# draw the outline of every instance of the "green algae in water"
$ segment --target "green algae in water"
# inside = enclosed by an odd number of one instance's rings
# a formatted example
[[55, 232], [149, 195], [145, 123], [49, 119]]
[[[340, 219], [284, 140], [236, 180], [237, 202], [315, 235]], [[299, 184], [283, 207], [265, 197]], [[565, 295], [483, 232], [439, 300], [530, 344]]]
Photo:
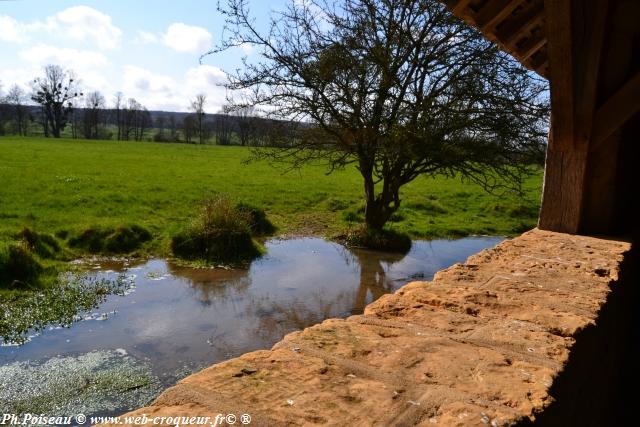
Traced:
[[4, 295], [0, 295], [0, 345], [19, 345], [29, 341], [29, 334], [37, 334], [49, 325], [70, 326], [73, 322], [83, 319], [79, 314], [95, 308], [110, 295], [124, 295], [134, 287], [133, 281], [124, 276], [120, 276], [115, 280], [102, 280], [83, 278], [75, 278], [60, 284], [35, 291], [28, 291]]
[[152, 373], [149, 365], [128, 355], [123, 349], [109, 351], [95, 351], [75, 357], [55, 357], [42, 362], [16, 362], [0, 367], [0, 413], [26, 414], [31, 413], [66, 416], [72, 416], [79, 413], [88, 415], [110, 413], [129, 410], [147, 405], [162, 389], [160, 382]]

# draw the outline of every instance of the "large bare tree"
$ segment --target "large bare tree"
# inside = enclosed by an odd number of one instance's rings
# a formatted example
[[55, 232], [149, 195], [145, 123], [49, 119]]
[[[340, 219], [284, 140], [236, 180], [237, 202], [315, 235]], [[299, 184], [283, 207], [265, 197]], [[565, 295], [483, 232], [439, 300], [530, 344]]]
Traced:
[[120, 112], [122, 119], [121, 140], [128, 140], [132, 139], [136, 141], [141, 141], [145, 138], [145, 133], [152, 125], [152, 121], [151, 116], [148, 110], [134, 98], [130, 98]]
[[123, 114], [122, 112], [125, 107], [125, 100], [123, 92], [116, 92], [113, 99], [114, 105], [114, 110], [115, 120], [117, 128], [117, 140], [119, 141], [123, 139]]
[[69, 114], [73, 107], [73, 100], [83, 95], [78, 88], [78, 83], [72, 71], [64, 69], [57, 65], [47, 65], [44, 69], [44, 76], [36, 78], [33, 82], [33, 87], [32, 100], [41, 105], [45, 124], [45, 135], [49, 132], [56, 138], [60, 138], [62, 132], [66, 126]]
[[100, 131], [104, 121], [106, 101], [103, 95], [98, 90], [87, 94], [85, 98], [85, 105], [83, 118], [84, 130], [84, 136], [88, 139], [98, 139], [101, 135]]
[[260, 106], [274, 118], [290, 120], [303, 124], [285, 148], [262, 153], [298, 165], [310, 160], [326, 160], [330, 171], [353, 163], [363, 177], [366, 228], [379, 231], [401, 204], [400, 189], [420, 175], [458, 176], [480, 184], [487, 189], [518, 188], [531, 160], [539, 156], [546, 137], [548, 110], [545, 84], [485, 39], [474, 29], [456, 19], [437, 0], [291, 0], [283, 11], [272, 14], [264, 32], [249, 11], [247, 0], [228, 0], [221, 11], [226, 17], [225, 40], [213, 53], [248, 44], [261, 54], [258, 60], [245, 59], [243, 68], [231, 74], [227, 88], [242, 93], [246, 102], [236, 107]]
[[27, 136], [29, 120], [29, 113], [28, 108], [26, 105], [27, 96], [24, 90], [19, 85], [12, 85], [5, 98], [5, 101], [9, 107], [10, 116], [13, 124], [13, 131], [20, 136]]
[[256, 127], [255, 109], [251, 106], [242, 106], [244, 107], [232, 109], [230, 113], [235, 119], [234, 122], [236, 134], [242, 146], [250, 145], [256, 133]]
[[198, 94], [195, 99], [191, 103], [190, 108], [196, 116], [195, 118], [197, 125], [197, 132], [200, 144], [204, 143], [203, 121], [204, 121], [205, 115], [206, 95], [202, 94]]

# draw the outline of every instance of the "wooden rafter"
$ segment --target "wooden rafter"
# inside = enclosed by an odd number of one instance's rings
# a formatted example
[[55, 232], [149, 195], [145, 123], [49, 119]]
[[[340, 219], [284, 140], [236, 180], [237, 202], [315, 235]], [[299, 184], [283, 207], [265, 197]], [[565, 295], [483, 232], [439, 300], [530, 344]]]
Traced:
[[529, 60], [529, 64], [532, 69], [537, 70], [544, 67], [546, 63], [548, 66], [548, 60], [546, 56], [547, 55], [540, 54], [541, 50], [539, 50], [534, 57], [533, 57]]
[[499, 23], [509, 15], [523, 0], [490, 0], [483, 8], [478, 11], [476, 18], [477, 24], [481, 31], [485, 32], [490, 31]]
[[590, 149], [594, 151], [614, 132], [618, 129], [628, 120], [634, 115], [640, 111], [640, 71], [629, 80], [612, 96], [599, 108], [595, 115]]
[[498, 36], [507, 47], [512, 47], [515, 42], [530, 32], [533, 28], [541, 23], [544, 14], [543, 1], [541, 0], [533, 3], [529, 8], [524, 11], [516, 18], [512, 20], [508, 23], [508, 27], [503, 29]]
[[544, 58], [546, 59], [540, 64], [536, 66], [534, 70], [539, 74], [542, 75], [546, 75], [548, 67], [549, 64], [548, 59]]
[[527, 61], [531, 57], [547, 43], [546, 35], [545, 37], [543, 34], [533, 37], [529, 40], [521, 47], [519, 57], [523, 61]]
[[442, 0], [455, 15], [469, 24], [480, 29], [487, 38], [495, 42], [530, 69], [545, 77], [546, 67], [535, 67], [527, 58], [537, 54], [545, 43], [538, 37], [546, 38], [546, 32], [543, 24], [544, 18], [543, 0], [488, 0], [481, 2], [469, 0]]
[[451, 10], [456, 15], [460, 14], [465, 8], [467, 8], [471, 1], [472, 0], [459, 0], [453, 6]]

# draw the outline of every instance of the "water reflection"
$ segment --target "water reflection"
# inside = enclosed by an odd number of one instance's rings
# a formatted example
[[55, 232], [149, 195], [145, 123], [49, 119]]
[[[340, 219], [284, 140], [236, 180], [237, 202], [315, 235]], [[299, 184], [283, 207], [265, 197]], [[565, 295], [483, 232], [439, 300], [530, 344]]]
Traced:
[[219, 302], [225, 300], [231, 295], [241, 293], [245, 293], [251, 284], [248, 270], [215, 268], [217, 269], [201, 268], [192, 268], [169, 262], [167, 265], [169, 274], [173, 276], [185, 280], [192, 289], [194, 298], [204, 305], [209, 307], [214, 301]]
[[415, 242], [412, 249], [406, 256], [362, 250], [349, 250], [337, 244], [319, 239], [270, 240], [266, 243], [267, 255], [253, 263], [248, 270], [194, 269], [157, 259], [133, 263], [125, 260], [109, 262], [96, 266], [95, 277], [108, 278], [124, 273], [135, 280], [136, 291], [124, 297], [112, 296], [95, 311], [108, 314], [103, 321], [91, 320], [76, 323], [70, 329], [49, 329], [25, 346], [0, 348], [0, 365], [15, 360], [45, 360], [53, 356], [81, 354], [96, 350], [124, 349], [134, 357], [148, 360], [152, 368], [169, 385], [185, 372], [257, 349], [269, 348], [286, 334], [320, 322], [328, 317], [344, 317], [362, 312], [365, 306], [385, 293], [392, 292], [413, 278], [430, 279], [435, 272], [501, 240], [497, 238], [470, 238], [452, 241]]
[[351, 310], [352, 314], [362, 314], [367, 304], [378, 299], [383, 295], [395, 291], [394, 281], [387, 279], [387, 272], [392, 264], [399, 262], [405, 257], [401, 254], [385, 253], [360, 249], [354, 249], [349, 253], [355, 260], [360, 269], [360, 279]]
[[288, 333], [311, 326], [331, 317], [346, 317], [353, 312], [349, 309], [353, 304], [354, 296], [352, 292], [344, 291], [333, 295], [327, 295], [321, 292], [312, 292], [305, 299], [295, 298], [285, 301], [278, 301], [268, 297], [254, 298], [247, 306], [247, 315], [255, 317], [258, 322], [252, 326], [254, 336], [265, 343], [274, 343]]
[[362, 314], [366, 305], [383, 295], [394, 291], [397, 287], [393, 279], [386, 276], [390, 266], [403, 259], [404, 255], [386, 253], [356, 249], [352, 250], [340, 247], [338, 251], [346, 266], [350, 267], [359, 277], [355, 290], [349, 289], [343, 289], [339, 292], [328, 292], [324, 289], [312, 291], [305, 295], [305, 299], [297, 297], [283, 301], [268, 297], [252, 298], [250, 303], [247, 307], [247, 314], [257, 317], [258, 323], [254, 328], [254, 334], [259, 337], [265, 342], [273, 342], [290, 332], [303, 329], [332, 317], [344, 317], [354, 314]]

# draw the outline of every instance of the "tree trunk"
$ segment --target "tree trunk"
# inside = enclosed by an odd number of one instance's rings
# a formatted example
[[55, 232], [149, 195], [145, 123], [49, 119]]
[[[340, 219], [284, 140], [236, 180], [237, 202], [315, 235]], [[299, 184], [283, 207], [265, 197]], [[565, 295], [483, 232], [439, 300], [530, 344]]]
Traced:
[[364, 178], [365, 196], [366, 203], [365, 212], [365, 226], [368, 230], [377, 231], [381, 231], [392, 215], [398, 209], [400, 204], [399, 193], [399, 186], [392, 185], [388, 179], [384, 180], [381, 193], [375, 195], [375, 187], [374, 180], [371, 173], [369, 173], [365, 170], [362, 174]]
[[382, 230], [392, 213], [378, 198], [367, 202], [365, 210], [365, 226], [368, 230], [377, 231]]

